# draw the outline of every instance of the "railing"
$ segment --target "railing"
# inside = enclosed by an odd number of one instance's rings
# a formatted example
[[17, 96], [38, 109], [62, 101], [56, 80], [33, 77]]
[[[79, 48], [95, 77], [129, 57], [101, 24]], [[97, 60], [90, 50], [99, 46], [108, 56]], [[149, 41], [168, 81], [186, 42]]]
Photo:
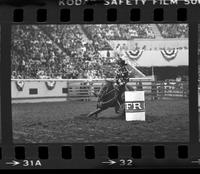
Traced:
[[[98, 94], [105, 81], [105, 79], [97, 79], [92, 80], [84, 79], [50, 79], [52, 80], [44, 79], [12, 79], [11, 88], [12, 86], [12, 100], [16, 102], [32, 102], [55, 101], [62, 101], [77, 100], [86, 101], [90, 100], [94, 101], [98, 100], [95, 94]], [[146, 99], [168, 99], [176, 97], [179, 98], [187, 98], [189, 93], [188, 88], [188, 82], [179, 82], [172, 84], [167, 84], [163, 82], [155, 81], [151, 78], [132, 78], [128, 84], [128, 85], [132, 86], [134, 90], [144, 90], [145, 92]], [[51, 88], [46, 87], [48, 81], [56, 81], [55, 85]], [[17, 87], [17, 83], [23, 81], [24, 85], [20, 91]], [[107, 80], [114, 80], [112, 79], [106, 79]]]

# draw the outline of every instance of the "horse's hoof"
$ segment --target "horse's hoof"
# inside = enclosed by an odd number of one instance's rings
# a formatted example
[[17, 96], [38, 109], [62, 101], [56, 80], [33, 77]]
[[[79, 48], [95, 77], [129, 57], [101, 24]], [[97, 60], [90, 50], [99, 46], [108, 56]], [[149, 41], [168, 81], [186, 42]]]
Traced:
[[95, 121], [96, 120], [100, 119], [98, 117], [94, 117]]
[[94, 118], [97, 119], [98, 119], [98, 115], [94, 115]]
[[94, 115], [89, 115], [91, 114], [87, 115], [87, 118], [90, 118]]

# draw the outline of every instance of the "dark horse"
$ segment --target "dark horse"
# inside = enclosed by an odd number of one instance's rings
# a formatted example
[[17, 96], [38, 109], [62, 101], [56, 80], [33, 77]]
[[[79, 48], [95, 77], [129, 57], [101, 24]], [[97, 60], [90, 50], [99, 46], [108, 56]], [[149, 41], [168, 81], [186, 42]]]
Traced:
[[134, 91], [134, 89], [129, 85], [125, 85], [125, 87], [124, 88], [120, 90], [115, 87], [114, 85], [114, 81], [106, 81], [105, 85], [101, 88], [99, 94], [96, 94], [94, 95], [98, 97], [97, 103], [97, 107], [96, 110], [88, 114], [88, 117], [96, 116], [97, 118], [97, 114], [111, 107], [113, 107], [115, 108], [115, 112], [118, 113], [121, 106], [125, 103], [125, 99], [124, 92], [127, 91]]

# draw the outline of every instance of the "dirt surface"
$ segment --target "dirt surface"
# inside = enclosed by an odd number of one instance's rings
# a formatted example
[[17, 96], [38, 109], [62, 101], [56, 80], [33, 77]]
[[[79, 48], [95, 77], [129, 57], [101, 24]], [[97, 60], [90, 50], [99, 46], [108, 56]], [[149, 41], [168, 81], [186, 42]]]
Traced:
[[96, 102], [71, 101], [71, 102], [40, 103], [30, 104], [13, 104], [12, 112], [13, 114], [13, 134], [15, 143], [68, 143], [99, 142], [185, 142], [189, 141], [189, 103], [187, 99], [178, 99], [176, 100], [168, 100], [146, 101], [146, 121], [136, 121], [128, 122], [121, 116], [116, 115], [113, 108], [107, 110], [100, 114], [98, 119], [85, 117], [87, 114], [96, 108]]

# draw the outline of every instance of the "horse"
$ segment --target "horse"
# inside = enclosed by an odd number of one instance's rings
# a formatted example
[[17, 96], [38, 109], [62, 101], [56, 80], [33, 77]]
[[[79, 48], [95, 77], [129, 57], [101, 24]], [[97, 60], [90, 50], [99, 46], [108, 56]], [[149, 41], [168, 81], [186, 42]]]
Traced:
[[93, 116], [97, 117], [97, 114], [109, 108], [114, 107], [115, 109], [115, 113], [119, 113], [119, 109], [124, 105], [125, 101], [125, 91], [134, 91], [133, 87], [130, 87], [132, 86], [126, 84], [125, 86], [120, 89], [114, 85], [114, 81], [110, 81], [106, 80], [106, 82], [100, 90], [99, 94], [96, 94], [94, 93], [95, 96], [98, 97], [97, 103], [97, 107], [96, 110], [90, 113], [89, 113], [87, 117], [91, 117]]

